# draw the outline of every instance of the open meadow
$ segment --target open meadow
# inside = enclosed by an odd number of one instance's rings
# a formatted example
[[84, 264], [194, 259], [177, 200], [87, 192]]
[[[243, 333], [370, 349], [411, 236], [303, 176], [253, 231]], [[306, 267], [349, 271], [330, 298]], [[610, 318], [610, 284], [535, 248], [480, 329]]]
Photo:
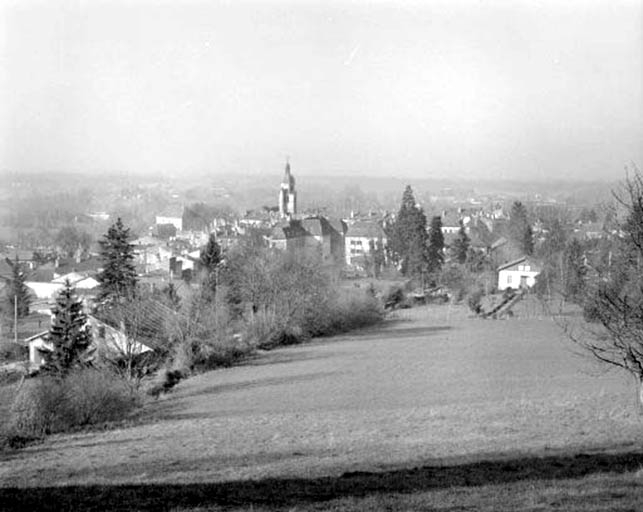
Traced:
[[461, 306], [431, 306], [399, 311], [382, 325], [353, 333], [262, 353], [240, 366], [207, 373], [180, 383], [173, 392], [146, 406], [140, 418], [116, 430], [51, 436], [43, 443], [0, 456], [0, 508], [164, 510], [261, 510], [272, 508], [287, 510], [641, 510], [643, 503], [643, 422], [636, 409], [634, 384], [626, 374], [610, 371], [579, 355], [554, 322], [541, 314], [538, 304], [528, 299], [516, 308], [516, 316], [505, 320], [477, 320]]

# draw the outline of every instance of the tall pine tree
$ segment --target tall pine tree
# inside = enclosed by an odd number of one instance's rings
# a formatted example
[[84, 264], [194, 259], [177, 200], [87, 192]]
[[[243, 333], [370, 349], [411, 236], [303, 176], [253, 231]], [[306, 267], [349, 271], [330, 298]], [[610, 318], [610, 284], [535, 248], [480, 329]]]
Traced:
[[515, 201], [512, 206], [510, 214], [509, 227], [508, 235], [511, 240], [520, 251], [525, 255], [532, 255], [534, 247], [533, 240], [533, 232], [528, 220], [527, 212], [525, 206], [519, 201]]
[[563, 279], [564, 293], [565, 297], [573, 301], [582, 301], [585, 290], [587, 269], [585, 263], [584, 251], [580, 242], [573, 238], [566, 248], [565, 252], [564, 271]]
[[459, 264], [463, 264], [466, 262], [469, 250], [470, 244], [470, 239], [466, 232], [463, 222], [460, 219], [460, 228], [457, 236], [453, 242], [451, 249], [452, 256]]
[[427, 253], [427, 271], [432, 274], [439, 272], [444, 261], [444, 237], [442, 231], [442, 222], [440, 216], [434, 216], [432, 219], [429, 231], [429, 237]]
[[134, 262], [134, 250], [130, 242], [130, 230], [124, 226], [119, 217], [116, 222], [109, 228], [107, 233], [100, 242], [101, 254], [104, 264], [103, 270], [99, 273], [98, 278], [100, 284], [98, 296], [98, 302], [111, 303], [130, 298], [136, 293], [137, 277]]
[[418, 276], [423, 274], [426, 269], [427, 244], [426, 217], [422, 209], [416, 203], [411, 187], [407, 186], [403, 194], [402, 202], [399, 212], [390, 232], [388, 246], [393, 258], [399, 263], [403, 276]]
[[6, 260], [10, 267], [12, 273], [5, 289], [4, 308], [8, 316], [13, 317], [17, 310], [17, 317], [22, 318], [28, 316], [30, 311], [31, 297], [29, 290], [25, 283], [26, 277], [23, 265], [17, 260], [13, 261], [8, 258]]
[[215, 234], [211, 233], [209, 237], [207, 245], [201, 250], [200, 261], [203, 273], [202, 280], [202, 285], [209, 293], [213, 295], [216, 293], [216, 289], [218, 282], [218, 276], [219, 268], [222, 258], [221, 248], [217, 242]]
[[76, 295], [75, 290], [69, 280], [65, 280], [64, 286], [56, 298], [56, 305], [53, 311], [53, 317], [49, 332], [49, 340], [53, 345], [53, 349], [45, 355], [46, 360], [43, 371], [63, 376], [72, 369], [83, 366], [88, 360], [87, 352], [91, 344], [91, 336], [87, 322], [87, 317], [84, 312], [82, 302]]

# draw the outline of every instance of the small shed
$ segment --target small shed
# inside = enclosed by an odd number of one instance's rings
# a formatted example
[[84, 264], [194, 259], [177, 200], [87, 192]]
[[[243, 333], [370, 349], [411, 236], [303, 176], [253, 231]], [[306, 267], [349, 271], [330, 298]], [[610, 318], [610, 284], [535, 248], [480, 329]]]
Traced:
[[506, 263], [498, 267], [498, 289], [502, 291], [509, 288], [517, 289], [530, 288], [534, 286], [536, 277], [540, 274], [540, 266], [529, 257], [524, 256], [515, 260]]

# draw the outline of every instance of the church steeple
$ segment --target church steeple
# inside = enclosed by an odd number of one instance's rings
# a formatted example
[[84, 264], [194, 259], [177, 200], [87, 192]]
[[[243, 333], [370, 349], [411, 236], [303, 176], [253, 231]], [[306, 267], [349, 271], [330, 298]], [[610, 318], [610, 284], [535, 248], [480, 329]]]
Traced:
[[291, 172], [289, 160], [287, 157], [284, 177], [282, 181], [279, 196], [279, 209], [281, 217], [296, 216], [296, 201], [295, 180]]

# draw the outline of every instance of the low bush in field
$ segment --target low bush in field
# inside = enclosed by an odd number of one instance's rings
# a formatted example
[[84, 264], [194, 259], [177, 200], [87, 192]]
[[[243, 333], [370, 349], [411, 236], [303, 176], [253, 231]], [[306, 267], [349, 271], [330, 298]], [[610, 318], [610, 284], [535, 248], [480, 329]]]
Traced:
[[11, 341], [2, 340], [4, 341], [0, 341], [0, 361], [22, 361], [26, 359], [28, 355], [28, 351], [27, 348]]
[[339, 297], [332, 307], [331, 322], [328, 329], [322, 335], [334, 334], [368, 326], [378, 323], [383, 319], [384, 315], [382, 304], [377, 298], [367, 291], [366, 293], [346, 292]]
[[472, 291], [467, 298], [467, 304], [470, 310], [477, 315], [482, 312], [482, 300], [484, 296], [484, 290], [481, 288], [477, 288]]
[[15, 436], [37, 436], [124, 419], [137, 403], [137, 396], [133, 395], [126, 381], [111, 373], [88, 368], [73, 371], [64, 377], [42, 375], [26, 380], [16, 396], [10, 412], [9, 431]]
[[383, 301], [385, 309], [396, 309], [404, 306], [406, 300], [406, 296], [404, 291], [401, 286], [392, 286], [383, 297]]
[[264, 309], [250, 315], [245, 324], [244, 337], [252, 344], [261, 348], [269, 348], [281, 345], [295, 344], [315, 336], [326, 336], [340, 333], [374, 324], [382, 320], [383, 316], [383, 309], [379, 300], [369, 293], [362, 290], [344, 290], [334, 293], [332, 298], [319, 303], [318, 307], [308, 309], [297, 317], [285, 318], [281, 316], [273, 309]]

